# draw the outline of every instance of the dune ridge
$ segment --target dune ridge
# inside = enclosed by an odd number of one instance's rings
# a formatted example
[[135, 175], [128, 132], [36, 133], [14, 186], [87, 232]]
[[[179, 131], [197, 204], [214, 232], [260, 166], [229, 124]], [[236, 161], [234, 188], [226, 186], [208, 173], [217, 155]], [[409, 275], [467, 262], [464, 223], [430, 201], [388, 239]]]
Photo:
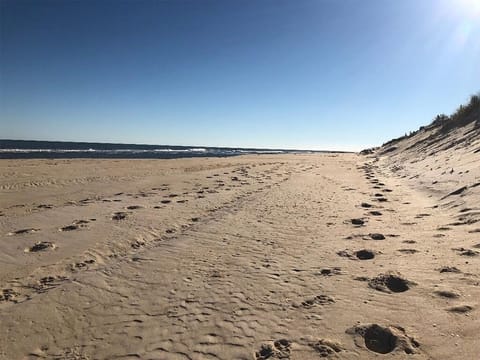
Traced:
[[428, 193], [439, 202], [436, 205], [444, 209], [457, 209], [457, 214], [452, 221], [453, 226], [474, 224], [479, 221], [480, 179], [480, 95], [473, 95], [468, 103], [459, 107], [455, 113], [449, 116], [439, 114], [430, 125], [423, 127], [407, 136], [389, 141], [376, 151], [378, 162], [393, 175], [398, 176], [408, 181], [410, 185]]

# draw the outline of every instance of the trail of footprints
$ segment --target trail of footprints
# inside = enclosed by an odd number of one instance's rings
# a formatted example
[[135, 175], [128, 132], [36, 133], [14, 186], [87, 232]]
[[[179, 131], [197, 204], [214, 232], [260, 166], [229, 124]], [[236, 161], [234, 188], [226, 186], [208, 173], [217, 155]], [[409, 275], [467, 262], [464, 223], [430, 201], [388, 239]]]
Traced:
[[[385, 354], [398, 351], [408, 354], [415, 354], [420, 345], [416, 339], [406, 334], [405, 329], [397, 326], [385, 326], [377, 324], [359, 324], [345, 331], [352, 336], [357, 346], [379, 354]], [[367, 283], [369, 287], [377, 291], [391, 294], [406, 292], [418, 284], [393, 271], [388, 271], [371, 278], [361, 276], [356, 279]], [[262, 344], [260, 348], [255, 354], [255, 359], [290, 359], [292, 341], [285, 339], [275, 341]], [[392, 193], [391, 189], [384, 188], [385, 184], [375, 178], [373, 166], [366, 164], [361, 167], [365, 172], [366, 179], [370, 181], [374, 190], [381, 189], [381, 192], [374, 193], [371, 202], [384, 203], [389, 202], [384, 193]], [[352, 250], [348, 249], [338, 251], [336, 255], [354, 260], [366, 261], [374, 259], [380, 252], [369, 249]], [[345, 221], [357, 228], [361, 228], [367, 225], [369, 216], [379, 217], [383, 215], [381, 211], [371, 209], [378, 207], [369, 202], [362, 202], [359, 207], [368, 211], [365, 218], [356, 218]], [[317, 351], [320, 357], [328, 357], [335, 356], [344, 350], [340, 344], [320, 340], [313, 346]], [[309, 309], [315, 306], [324, 306], [336, 302], [333, 298], [327, 295], [319, 295], [303, 301], [298, 307]], [[378, 233], [351, 235], [346, 238], [352, 240], [357, 238], [378, 241], [387, 239], [385, 235]], [[443, 290], [437, 290], [433, 292], [437, 297], [453, 300], [458, 299], [462, 296], [455, 291]], [[446, 308], [448, 312], [463, 314], [472, 311], [473, 307], [469, 305], [459, 305]], [[471, 257], [480, 255], [479, 251], [459, 247], [452, 249], [462, 256]], [[328, 276], [342, 273], [338, 267], [334, 269], [323, 269], [319, 274]], [[437, 270], [441, 273], [461, 273], [457, 268], [445, 266]], [[415, 254], [418, 250], [405, 248], [397, 251], [406, 254]], [[430, 216], [430, 214], [422, 213], [415, 217], [419, 219]], [[415, 240], [404, 240], [403, 243], [410, 244], [416, 244]], [[345, 191], [351, 191], [351, 188], [344, 188]], [[480, 249], [480, 243], [474, 246]], [[397, 237], [392, 234], [386, 236]]]
[[[357, 345], [376, 353], [385, 354], [398, 350], [413, 355], [420, 345], [415, 339], [407, 335], [403, 328], [376, 324], [358, 324], [345, 332], [351, 335]], [[280, 165], [254, 177], [249, 174], [247, 166], [223, 174], [230, 176], [230, 182], [219, 178], [221, 174], [214, 174], [206, 178], [213, 180], [213, 189], [209, 186], [196, 186], [192, 191], [195, 199], [202, 199], [208, 194], [213, 194], [219, 191], [230, 191], [232, 187], [248, 185], [252, 182], [263, 184], [272, 179], [272, 174], [283, 178], [279, 181], [253, 191], [258, 192], [288, 180], [290, 173], [274, 173], [282, 167]], [[392, 193], [391, 189], [384, 188], [385, 184], [375, 178], [373, 166], [367, 164], [361, 167], [365, 172], [366, 179], [372, 184], [373, 189], [382, 191], [374, 194], [370, 201], [361, 203], [360, 207], [367, 212], [365, 217], [347, 220], [356, 228], [363, 228], [368, 224], [369, 216], [381, 217], [380, 205], [389, 201], [385, 194]], [[396, 272], [383, 272], [372, 278], [358, 277], [357, 280], [366, 282], [370, 288], [386, 293], [403, 293], [417, 285]], [[258, 350], [254, 352], [254, 360], [270, 359], [290, 359], [293, 343], [290, 339], [279, 339], [261, 344]], [[345, 350], [342, 345], [327, 338], [306, 344], [321, 357], [333, 357]], [[46, 276], [29, 285], [31, 290], [37, 293], [45, 292], [68, 280], [66, 276]], [[336, 255], [356, 261], [370, 261], [382, 252], [364, 248], [355, 250], [339, 250]], [[335, 303], [335, 299], [325, 294], [319, 294], [292, 305], [307, 310], [317, 306], [327, 306]], [[181, 204], [190, 200], [183, 197], [192, 194], [188, 192], [181, 194], [171, 193], [164, 196], [154, 208], [159, 209], [168, 205]], [[0, 291], [0, 301], [19, 302], [30, 299], [31, 294], [21, 294], [11, 287]], [[143, 205], [126, 205], [123, 211], [114, 212], [111, 216], [112, 221], [120, 222], [127, 219], [132, 211], [144, 209]], [[169, 184], [162, 184], [161, 186], [152, 188], [152, 192], [142, 192], [135, 194], [116, 193], [115, 197], [125, 195], [137, 198], [157, 196], [157, 191], [169, 191]], [[48, 250], [54, 250], [56, 245], [47, 241], [40, 241], [25, 250], [29, 252], [38, 252]], [[78, 220], [58, 230], [64, 232], [80, 230], [96, 219], [89, 220]], [[378, 233], [370, 233], [357, 236], [352, 236], [348, 239], [361, 238], [365, 240], [381, 241], [396, 234], [386, 235]], [[462, 296], [454, 291], [438, 290], [433, 293], [440, 298], [457, 299]], [[341, 268], [335, 267], [322, 269], [317, 274], [323, 276], [341, 275]], [[77, 271], [92, 265], [96, 260], [88, 259], [72, 265], [72, 271]], [[457, 305], [446, 310], [455, 313], [466, 313], [474, 309], [468, 305]], [[26, 235], [40, 231], [40, 229], [29, 228], [13, 231], [7, 235]], [[463, 248], [453, 249], [462, 256], [477, 256], [479, 251]], [[459, 273], [460, 269], [446, 266], [437, 270], [441, 273]], [[145, 243], [137, 239], [131, 245], [134, 250], [143, 247]], [[399, 249], [402, 253], [413, 254], [418, 250], [412, 249]], [[190, 225], [200, 222], [200, 217], [191, 217]], [[166, 234], [175, 234], [177, 230], [173, 228], [165, 229]], [[89, 198], [79, 202], [84, 206], [89, 203]], [[418, 220], [430, 214], [417, 214]], [[404, 243], [415, 244], [415, 240], [405, 240]], [[309, 171], [313, 167], [305, 167], [300, 171]], [[210, 209], [213, 213], [219, 209]], [[249, 192], [239, 197], [248, 196]], [[346, 188], [346, 192], [354, 189]]]
[[[376, 353], [385, 354], [398, 350], [403, 351], [407, 354], [414, 354], [420, 345], [414, 338], [408, 336], [403, 328], [391, 326], [383, 326], [376, 324], [359, 324], [346, 331], [354, 337], [356, 344]], [[402, 293], [407, 291], [417, 284], [407, 279], [397, 272], [391, 271], [386, 273], [382, 273], [372, 278], [362, 277], [357, 277], [358, 280], [367, 282], [369, 287], [375, 290], [387, 293]], [[372, 165], [366, 164], [359, 168], [364, 169], [366, 178], [373, 185], [373, 189], [381, 189], [382, 193], [375, 193], [370, 201], [382, 203], [388, 202], [388, 198], [383, 193], [392, 193], [392, 189], [381, 188], [386, 185], [375, 178]], [[354, 260], [372, 260], [376, 254], [374, 250], [365, 249], [354, 251], [347, 249], [338, 251], [337, 255]], [[447, 299], [458, 299], [462, 296], [455, 291], [443, 290], [437, 290], [433, 293], [439, 297]], [[463, 314], [472, 311], [473, 307], [469, 305], [458, 305], [445, 309], [450, 312]], [[362, 239], [382, 240], [386, 238], [383, 234], [372, 233], [367, 235], [355, 235], [347, 237], [347, 239], [364, 238]], [[479, 256], [479, 251], [459, 247], [451, 249], [463, 256]], [[370, 210], [376, 206], [368, 202], [362, 202], [359, 207], [368, 210], [368, 215], [375, 216], [383, 216], [379, 210]], [[368, 221], [368, 216], [364, 218], [356, 218], [346, 221], [357, 228], [364, 227]], [[459, 268], [444, 266], [437, 270], [441, 273], [460, 273]], [[401, 249], [397, 251], [407, 254], [415, 254], [417, 249]], [[417, 214], [417, 220], [432, 215], [427, 213]], [[405, 240], [404, 243], [415, 244], [415, 240]], [[334, 352], [330, 352], [324, 355], [327, 357]], [[307, 304], [315, 304], [312, 299]], [[480, 249], [480, 243], [474, 246]], [[448, 230], [448, 228], [442, 228], [438, 230]], [[471, 210], [466, 208], [465, 212]]]
[[[158, 202], [164, 206], [152, 206], [155, 210], [174, 203], [181, 204], [189, 201], [189, 199], [179, 197], [191, 196], [195, 199], [203, 199], [208, 194], [216, 194], [219, 190], [228, 191], [235, 187], [241, 187], [252, 183], [263, 184], [255, 192], [260, 192], [273, 186], [277, 186], [290, 178], [291, 171], [280, 172], [286, 163], [276, 163], [270, 169], [259, 173], [255, 176], [249, 174], [249, 169], [258, 165], [244, 166], [222, 174], [216, 173], [211, 176], [206, 176], [207, 179], [215, 179], [213, 188], [199, 184], [195, 184], [191, 191], [187, 191], [181, 194], [173, 193], [162, 195], [163, 199]], [[27, 283], [16, 280], [9, 282], [13, 285], [0, 290], [0, 302], [20, 303], [30, 299], [35, 294], [39, 294], [54, 288], [64, 282], [69, 280], [68, 276], [47, 276], [39, 279], [27, 278]], [[170, 185], [165, 183], [153, 188], [149, 191], [141, 191], [135, 194], [120, 192], [113, 195], [115, 197], [127, 196], [136, 199], [158, 196], [158, 191], [164, 192], [170, 190]], [[53, 241], [38, 241], [24, 249], [24, 253], [39, 253], [51, 250], [55, 250], [58, 246]], [[124, 207], [125, 211], [118, 211], [113, 213], [110, 218], [113, 222], [120, 222], [127, 219], [135, 210], [141, 210], [145, 206], [133, 204]], [[95, 217], [87, 220], [76, 220], [69, 224], [56, 229], [61, 232], [72, 232], [88, 228], [88, 225], [95, 221]], [[68, 267], [72, 273], [84, 270], [95, 264], [96, 260], [92, 258], [82, 260], [71, 263]], [[87, 198], [67, 205], [87, 206], [96, 202], [122, 202], [122, 199], [94, 198]], [[233, 208], [237, 200], [239, 200], [253, 193], [249, 191], [237, 196], [230, 202], [209, 210], [212, 215], [222, 209]], [[18, 236], [36, 233], [42, 230], [37, 228], [27, 228], [8, 232], [8, 236]], [[137, 250], [147, 245], [143, 239], [134, 239], [130, 244], [132, 250]], [[192, 226], [200, 221], [200, 217], [192, 217], [188, 223], [181, 226], [182, 231], [188, 230]], [[165, 234], [170, 237], [176, 235], [178, 229], [172, 228], [166, 228]], [[52, 209], [53, 205], [45, 204], [37, 205], [37, 209]], [[272, 181], [272, 175], [276, 175], [280, 179]], [[263, 163], [259, 166], [273, 165], [270, 163]], [[223, 175], [228, 179], [219, 179]], [[118, 257], [113, 253], [111, 257]]]
[[[389, 353], [398, 350], [403, 351], [408, 354], [414, 354], [420, 344], [414, 339], [405, 334], [404, 329], [390, 326], [384, 326], [376, 324], [359, 324], [345, 331], [353, 337], [356, 344], [373, 352], [383, 354]], [[406, 279], [400, 274], [393, 272], [379, 274], [371, 279], [364, 277], [358, 277], [358, 280], [367, 282], [369, 287], [378, 291], [389, 293], [398, 293], [406, 291], [417, 284]], [[253, 357], [258, 360], [269, 359], [290, 359], [292, 345], [292, 341], [288, 339], [281, 339], [263, 343]], [[309, 345], [318, 353], [319, 357], [335, 357], [344, 350], [341, 344], [328, 340], [321, 339], [314, 343]], [[366, 261], [374, 259], [379, 252], [369, 249], [350, 250], [350, 249], [337, 251], [337, 255], [353, 260]], [[382, 212], [373, 208], [378, 207], [368, 202], [362, 202], [359, 207], [368, 210], [367, 216], [363, 218], [354, 218], [344, 222], [358, 228], [363, 228], [368, 222], [368, 215], [377, 217], [382, 216]], [[335, 299], [325, 294], [321, 294], [307, 299], [298, 304], [294, 304], [294, 307], [310, 309], [316, 306], [326, 306], [335, 303]], [[374, 177], [371, 166], [364, 165], [366, 177], [373, 185], [373, 189], [381, 189], [386, 185]], [[346, 238], [351, 239], [359, 238], [376, 241], [385, 240], [386, 236], [379, 233], [371, 233], [362, 235], [354, 235]], [[383, 189], [381, 193], [375, 193], [371, 201], [379, 203], [389, 202], [385, 194], [393, 191], [389, 189]], [[339, 275], [342, 273], [339, 267], [321, 269], [318, 275], [325, 276]], [[345, 187], [344, 191], [351, 191], [356, 189]], [[389, 235], [394, 237], [397, 235]]]
[[[374, 184], [373, 189], [381, 189], [385, 184], [376, 179], [374, 174], [375, 166], [367, 163], [360, 167], [359, 168], [364, 170], [366, 179], [370, 181], [370, 183]], [[478, 256], [480, 252], [470, 249], [462, 247], [451, 248], [461, 256], [471, 257]], [[405, 254], [414, 254], [418, 252], [418, 250], [411, 248], [398, 249], [398, 251]], [[415, 219], [422, 219], [433, 215], [429, 213], [420, 213], [415, 216]], [[450, 272], [450, 269], [456, 269], [451, 272], [459, 272], [459, 269], [448, 267], [442, 267], [439, 272]], [[370, 203], [365, 202], [360, 205], [363, 208], [369, 209], [373, 207]], [[381, 212], [375, 210], [369, 212], [370, 215], [377, 216], [382, 216]], [[440, 231], [448, 231], [450, 227], [445, 226], [437, 228]], [[413, 240], [404, 240], [403, 243], [410, 244], [414, 244], [417, 242]], [[466, 208], [459, 211], [461, 213], [467, 213], [473, 209]], [[378, 201], [380, 197], [384, 197], [384, 195], [379, 193], [374, 194]], [[379, 240], [383, 240], [380, 234], [370, 234], [375, 236]], [[390, 188], [381, 190], [388, 193], [393, 192]], [[414, 221], [409, 223], [403, 223], [403, 225], [416, 225]], [[461, 193], [461, 191], [457, 191], [450, 194]], [[436, 237], [442, 236], [444, 235], [438, 233]], [[389, 201], [386, 198], [382, 202]], [[361, 220], [365, 222], [365, 219], [359, 219]], [[374, 239], [374, 236], [370, 236]], [[403, 204], [408, 204], [409, 202]]]

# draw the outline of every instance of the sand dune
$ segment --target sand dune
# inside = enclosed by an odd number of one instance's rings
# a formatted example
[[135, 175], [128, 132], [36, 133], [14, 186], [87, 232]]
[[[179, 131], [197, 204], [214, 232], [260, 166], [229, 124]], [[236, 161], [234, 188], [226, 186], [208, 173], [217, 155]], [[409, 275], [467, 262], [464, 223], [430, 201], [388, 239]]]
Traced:
[[339, 154], [246, 156], [224, 159], [140, 160], [47, 160], [1, 161], [0, 272], [0, 357], [8, 359], [362, 359], [384, 358], [407, 359], [475, 359], [479, 352], [480, 241], [478, 237], [478, 167], [474, 166], [478, 153], [454, 157], [461, 149], [449, 149], [417, 161], [406, 149], [411, 138], [396, 144], [397, 149], [386, 152], [384, 147], [369, 155]]

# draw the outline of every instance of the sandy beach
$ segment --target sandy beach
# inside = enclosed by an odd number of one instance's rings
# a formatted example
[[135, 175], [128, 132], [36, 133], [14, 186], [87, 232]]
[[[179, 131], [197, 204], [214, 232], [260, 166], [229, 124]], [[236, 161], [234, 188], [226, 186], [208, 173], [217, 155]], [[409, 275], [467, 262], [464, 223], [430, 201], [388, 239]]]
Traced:
[[[475, 359], [480, 351], [478, 305], [480, 294], [480, 244], [476, 220], [455, 225], [460, 214], [474, 218], [479, 211], [463, 204], [453, 206], [445, 196], [457, 188], [454, 182], [427, 188], [411, 182], [415, 167], [394, 169], [394, 157], [329, 153], [306, 155], [270, 155], [171, 160], [0, 160], [0, 287], [1, 359], [366, 359]], [[469, 181], [473, 184], [479, 170], [470, 168]], [[474, 203], [479, 198], [474, 195], [461, 197]]]
[[151, 0], [131, 1], [0, 0], [0, 360], [480, 360], [480, 0], [207, 1]]

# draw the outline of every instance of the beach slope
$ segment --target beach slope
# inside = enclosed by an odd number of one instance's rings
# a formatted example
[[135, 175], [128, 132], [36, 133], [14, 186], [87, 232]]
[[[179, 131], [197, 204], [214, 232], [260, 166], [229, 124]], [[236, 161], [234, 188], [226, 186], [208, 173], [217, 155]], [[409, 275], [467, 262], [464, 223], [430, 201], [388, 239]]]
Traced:
[[402, 159], [401, 143], [395, 150], [380, 149], [368, 156], [353, 154], [270, 155], [171, 160], [0, 160], [0, 324], [0, 358], [9, 359], [340, 359], [474, 359], [480, 352], [479, 334], [480, 264], [480, 223], [475, 225], [480, 209], [470, 203], [477, 191], [478, 169], [467, 159], [461, 165], [449, 155], [454, 167], [442, 161], [425, 177], [425, 169], [435, 157], [411, 163], [414, 159]]

